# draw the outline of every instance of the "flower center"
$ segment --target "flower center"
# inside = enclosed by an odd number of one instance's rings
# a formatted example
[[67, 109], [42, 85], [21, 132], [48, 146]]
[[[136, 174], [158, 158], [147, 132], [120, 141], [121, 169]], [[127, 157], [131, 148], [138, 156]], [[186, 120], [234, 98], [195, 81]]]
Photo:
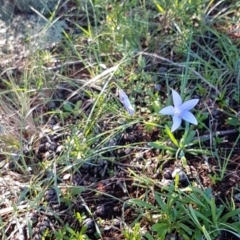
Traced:
[[174, 115], [176, 116], [180, 116], [181, 114], [181, 112], [179, 108], [175, 107], [174, 110]]

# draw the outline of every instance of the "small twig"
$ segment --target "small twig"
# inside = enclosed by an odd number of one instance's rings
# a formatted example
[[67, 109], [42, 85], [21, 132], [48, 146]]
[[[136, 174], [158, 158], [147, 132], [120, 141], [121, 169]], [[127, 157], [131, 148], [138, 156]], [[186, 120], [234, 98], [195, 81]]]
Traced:
[[9, 207], [0, 209], [0, 215], [1, 217], [5, 215], [16, 211], [16, 210], [19, 211], [24, 211], [24, 210], [29, 208], [29, 204], [24, 204], [26, 205], [22, 205], [14, 207]]
[[201, 139], [205, 139], [203, 138], [210, 139], [212, 137], [216, 136], [220, 136], [224, 135], [231, 134], [238, 132], [236, 129], [229, 129], [231, 130], [219, 131], [215, 132], [215, 133], [203, 135], [198, 137], [194, 138], [194, 140]]
[[220, 91], [213, 85], [209, 82], [199, 73], [193, 69], [183, 64], [174, 62], [168, 59], [153, 53], [149, 53], [141, 51], [141, 52], [138, 53], [146, 56], [148, 56], [159, 59], [163, 61], [171, 64], [178, 67], [183, 68], [187, 68], [204, 82], [210, 86], [211, 88], [215, 90], [218, 95], [220, 94]]
[[60, 64], [57, 65], [52, 67], [48, 67], [42, 66], [42, 69], [49, 71], [54, 71], [62, 69], [64, 67], [73, 66], [81, 64], [83, 64], [83, 61], [79, 60], [75, 61], [71, 61]]

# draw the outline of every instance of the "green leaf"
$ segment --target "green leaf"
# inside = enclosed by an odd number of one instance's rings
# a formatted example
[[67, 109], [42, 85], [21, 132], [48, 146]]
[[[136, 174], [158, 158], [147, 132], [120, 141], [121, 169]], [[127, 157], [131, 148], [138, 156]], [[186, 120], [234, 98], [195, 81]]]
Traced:
[[177, 173], [174, 179], [174, 187], [177, 189], [179, 185], [179, 174]]
[[[231, 233], [240, 238], [240, 222], [233, 222], [235, 223], [220, 224], [220, 226], [225, 226], [222, 228], [226, 230], [227, 229], [228, 229], [227, 231], [231, 232]], [[235, 233], [233, 232], [234, 230], [235, 232]], [[236, 233], [238, 234], [235, 234]]]
[[140, 207], [141, 207], [154, 210], [157, 211], [155, 210], [159, 211], [159, 208], [158, 208], [151, 204], [144, 201], [143, 201], [136, 199], [131, 199], [127, 202], [130, 204], [134, 204]]
[[222, 205], [221, 204], [217, 211], [217, 215], [216, 218], [219, 219], [220, 217], [221, 215], [222, 217], [222, 214], [225, 209], [226, 208]]
[[190, 123], [186, 122], [186, 125], [184, 133], [181, 138], [179, 144], [180, 148], [181, 148], [185, 147], [183, 146], [186, 145], [186, 139], [188, 135], [189, 131], [189, 124]]
[[231, 223], [230, 224], [233, 228], [237, 229], [240, 234], [240, 223], [238, 220], [237, 222]]
[[80, 233], [80, 236], [84, 235], [86, 232], [88, 227], [86, 226], [88, 225], [84, 225], [81, 229], [79, 235]]
[[182, 156], [181, 159], [182, 164], [185, 169], [187, 166], [187, 160], [185, 156]]
[[180, 236], [182, 236], [184, 240], [190, 240], [190, 238], [184, 233], [180, 232]]
[[72, 228], [68, 227], [66, 228], [69, 233], [73, 236], [77, 236], [76, 232], [72, 229]]
[[206, 239], [208, 240], [212, 240], [212, 239], [206, 229], [205, 226], [202, 226], [202, 230]]
[[202, 200], [199, 195], [198, 197], [195, 193], [195, 189], [190, 189], [192, 188], [186, 190], [193, 191], [191, 192], [193, 193], [189, 194], [184, 193], [188, 191], [185, 191], [183, 192], [186, 197], [186, 203], [192, 202], [200, 207], [200, 206], [204, 208], [206, 208], [206, 204], [203, 202], [202, 201]]
[[72, 112], [73, 110], [73, 109], [70, 103], [67, 102], [63, 104], [63, 109], [68, 112]]
[[195, 226], [196, 224], [198, 228], [201, 229], [201, 227], [200, 222], [199, 222], [194, 210], [190, 204], [189, 208], [191, 215], [190, 215], [195, 224]]
[[161, 142], [157, 141], [155, 142], [150, 142], [147, 144], [151, 147], [158, 149], [160, 149], [172, 152], [174, 152], [172, 153], [176, 152], [176, 149], [172, 147], [164, 145], [164, 142]]
[[219, 221], [222, 222], [227, 222], [228, 219], [233, 217], [239, 214], [240, 214], [240, 209], [236, 209], [234, 210], [230, 212], [229, 212], [222, 217], [221, 217]]
[[155, 240], [155, 238], [153, 238], [151, 234], [148, 232], [147, 231], [144, 235], [144, 237], [148, 240]]
[[195, 229], [192, 239], [197, 240], [203, 240], [203, 236], [202, 231], [201, 229]]
[[155, 191], [155, 198], [158, 204], [162, 210], [166, 213], [168, 213], [169, 212], [166, 206], [166, 205], [161, 198], [161, 196], [157, 193]]
[[168, 231], [168, 227], [169, 227], [167, 223], [157, 223], [153, 225], [152, 226], [152, 230], [157, 232], [158, 233], [158, 237], [160, 237], [157, 239], [165, 239], [165, 237]]
[[160, 13], [164, 13], [165, 12], [162, 6], [155, 1], [154, 2], [157, 8]]
[[165, 130], [167, 134], [170, 138], [172, 142], [173, 142], [175, 146], [179, 147], [179, 143], [178, 142], [171, 131], [167, 125], [165, 126]]
[[195, 210], [195, 213], [197, 217], [197, 219], [202, 219], [205, 223], [206, 225], [208, 223], [209, 224], [213, 223], [206, 217], [201, 213], [199, 211]]
[[228, 122], [226, 123], [235, 127], [239, 126], [240, 124], [240, 119], [239, 118], [235, 118], [229, 117], [231, 118], [228, 118], [226, 122]]
[[217, 229], [218, 226], [218, 221], [217, 217], [216, 204], [214, 199], [212, 196], [210, 203], [211, 209], [211, 213], [213, 221], [214, 224]]
[[179, 226], [187, 233], [189, 234], [187, 235], [192, 235], [192, 230], [186, 225], [182, 223], [178, 223]]
[[184, 146], [185, 146], [190, 143], [191, 143], [195, 136], [196, 132], [197, 131], [191, 130], [193, 131], [190, 131], [186, 138], [184, 140]]
[[170, 226], [167, 225], [169, 224], [165, 222], [163, 223], [157, 223], [152, 225], [152, 230], [158, 232], [160, 231], [158, 230], [166, 229]]
[[210, 156], [214, 155], [214, 156], [217, 154], [213, 154], [215, 153], [207, 150], [199, 149], [187, 149], [185, 150], [193, 155], [203, 154], [204, 155]]

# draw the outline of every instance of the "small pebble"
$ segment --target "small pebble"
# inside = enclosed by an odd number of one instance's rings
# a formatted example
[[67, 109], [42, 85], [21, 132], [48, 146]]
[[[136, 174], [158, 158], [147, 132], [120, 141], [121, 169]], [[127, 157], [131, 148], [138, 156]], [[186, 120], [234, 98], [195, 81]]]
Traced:
[[45, 191], [44, 197], [45, 201], [50, 202], [58, 200], [57, 199], [56, 191], [53, 189], [49, 189]]
[[160, 91], [161, 89], [161, 85], [159, 84], [155, 84], [154, 87], [156, 91]]
[[56, 154], [57, 153], [63, 152], [61, 151], [65, 148], [64, 147], [63, 145], [59, 145], [56, 150]]
[[97, 208], [95, 212], [96, 216], [103, 218], [105, 216], [106, 210], [104, 204], [97, 206]]
[[187, 177], [184, 171], [183, 172], [180, 168], [176, 168], [172, 173], [172, 178], [174, 179], [178, 174], [179, 176], [179, 181], [182, 182], [186, 181], [187, 179]]
[[167, 68], [165, 67], [159, 67], [159, 72], [162, 73], [166, 73], [167, 72]]
[[167, 168], [168, 169], [164, 169], [163, 176], [164, 178], [169, 180], [173, 178], [172, 176], [173, 172], [171, 169]]
[[95, 223], [94, 222], [91, 218], [88, 218], [83, 221], [83, 226], [86, 226], [87, 228], [87, 232], [91, 232], [94, 231], [95, 227]]
[[61, 128], [58, 124], [56, 126], [55, 124], [52, 128], [53, 131], [55, 131]]
[[71, 178], [71, 174], [67, 173], [69, 174], [65, 174], [63, 177], [64, 182], [65, 181], [70, 179]]

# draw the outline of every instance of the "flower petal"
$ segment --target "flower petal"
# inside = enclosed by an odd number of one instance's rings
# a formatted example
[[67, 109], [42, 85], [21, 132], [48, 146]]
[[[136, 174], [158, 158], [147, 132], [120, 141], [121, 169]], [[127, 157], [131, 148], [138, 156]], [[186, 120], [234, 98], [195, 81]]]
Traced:
[[195, 107], [199, 101], [199, 99], [193, 99], [189, 100], [185, 102], [179, 107], [182, 112], [191, 110], [191, 109]]
[[162, 110], [161, 109], [159, 113], [165, 115], [174, 115], [174, 107], [172, 106], [166, 106], [168, 107], [164, 107]]
[[182, 99], [180, 95], [174, 90], [172, 88], [172, 95], [174, 107], [178, 107], [182, 105]]
[[190, 112], [189, 111], [185, 111], [183, 112], [182, 112], [180, 117], [186, 121], [195, 125], [199, 124], [198, 123], [197, 120], [194, 115]]
[[179, 125], [180, 126], [182, 121], [181, 117], [177, 116], [173, 116], [173, 125], [171, 129], [171, 132], [174, 132], [178, 127], [179, 129]]
[[125, 106], [126, 109], [131, 116], [133, 116], [135, 112], [134, 108], [131, 106], [133, 105], [129, 106]]
[[125, 92], [121, 89], [119, 89], [119, 98], [122, 103], [123, 103], [128, 100], [129, 100], [129, 99]]
[[135, 111], [128, 97], [125, 92], [121, 89], [119, 91], [119, 98], [121, 102], [124, 106], [125, 108], [131, 116], [135, 113]]

